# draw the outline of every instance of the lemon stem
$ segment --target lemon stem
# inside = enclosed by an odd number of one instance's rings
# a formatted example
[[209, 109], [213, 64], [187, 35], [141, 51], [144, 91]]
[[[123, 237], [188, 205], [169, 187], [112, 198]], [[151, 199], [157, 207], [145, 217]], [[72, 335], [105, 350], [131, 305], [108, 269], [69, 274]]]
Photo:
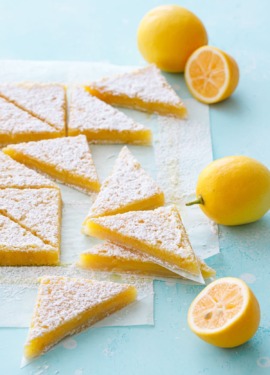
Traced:
[[204, 202], [203, 198], [200, 194], [196, 200], [186, 203], [186, 206], [189, 206], [197, 204], [202, 204], [203, 206]]

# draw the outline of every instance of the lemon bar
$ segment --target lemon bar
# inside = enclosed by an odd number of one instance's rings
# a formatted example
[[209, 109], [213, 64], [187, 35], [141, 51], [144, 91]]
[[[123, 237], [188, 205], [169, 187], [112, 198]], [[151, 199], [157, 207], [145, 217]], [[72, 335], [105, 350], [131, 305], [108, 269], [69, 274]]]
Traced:
[[122, 112], [121, 112], [88, 93], [83, 87], [75, 87], [70, 89], [70, 105], [68, 127], [68, 135], [72, 135], [85, 134], [90, 142], [109, 143], [123, 143], [142, 144], [147, 145], [152, 143], [152, 135], [151, 130], [136, 122]]
[[34, 171], [17, 162], [7, 155], [0, 150], [0, 189], [9, 188], [45, 188], [59, 188], [56, 184]]
[[56, 138], [62, 135], [60, 131], [55, 128], [33, 116], [32, 115], [4, 99], [5, 98], [0, 97], [0, 145], [5, 145], [11, 143], [17, 143], [22, 142], [28, 140], [36, 140], [52, 138]]
[[[107, 241], [97, 245], [80, 254], [80, 258], [78, 265], [83, 268], [100, 271], [138, 274], [146, 276], [170, 278], [179, 278], [179, 275], [155, 263], [153, 259], [149, 255], [140, 253], [132, 249]], [[205, 279], [216, 276], [215, 270], [208, 266], [204, 261], [197, 257], [198, 262], [201, 270], [202, 275]]]
[[35, 265], [57, 265], [59, 262], [59, 253], [58, 249], [48, 244], [45, 244], [41, 239], [30, 232], [8, 217], [0, 213], [0, 266], [17, 266], [26, 265], [30, 266]]
[[61, 182], [86, 192], [99, 191], [100, 185], [90, 149], [85, 136], [80, 135], [76, 137], [67, 137], [50, 140], [44, 140], [36, 142], [30, 142], [12, 145], [3, 149], [4, 152], [17, 161], [48, 175]]
[[154, 65], [150, 65], [134, 71], [115, 76], [105, 78], [89, 84], [86, 88], [91, 94], [110, 104], [125, 107], [136, 109], [143, 111], [182, 118], [186, 117], [187, 111], [182, 101], [165, 79], [158, 68]]
[[62, 84], [40, 83], [27, 83], [0, 84], [0, 96], [37, 118], [58, 130], [61, 135], [65, 135], [66, 129], [66, 97], [65, 88]]
[[87, 223], [87, 233], [100, 239], [104, 239], [136, 250], [152, 256], [168, 265], [169, 266], [165, 268], [176, 267], [190, 274], [201, 276], [200, 268], [195, 254], [192, 248], [184, 227], [179, 213], [176, 207], [172, 205], [165, 207], [160, 207], [154, 210], [144, 211], [131, 211], [126, 213], [89, 219]]
[[164, 194], [153, 179], [145, 171], [126, 146], [124, 146], [115, 162], [112, 173], [104, 182], [98, 195], [90, 210], [89, 214], [84, 223], [85, 231], [87, 234], [87, 224], [88, 218], [111, 215], [118, 213], [122, 213], [135, 210], [152, 209], [164, 205]]
[[39, 356], [45, 352], [58, 342], [65, 337], [81, 331], [131, 303], [136, 299], [136, 288], [130, 285], [84, 279], [53, 276], [45, 276], [41, 278], [36, 304], [34, 310], [27, 340], [24, 347], [24, 354], [27, 359]]
[[0, 213], [2, 213], [20, 225], [25, 229], [41, 239], [44, 243], [52, 246], [59, 251], [60, 247], [61, 217], [61, 194], [59, 189], [50, 189], [46, 188], [42, 189], [10, 189], [0, 189]]

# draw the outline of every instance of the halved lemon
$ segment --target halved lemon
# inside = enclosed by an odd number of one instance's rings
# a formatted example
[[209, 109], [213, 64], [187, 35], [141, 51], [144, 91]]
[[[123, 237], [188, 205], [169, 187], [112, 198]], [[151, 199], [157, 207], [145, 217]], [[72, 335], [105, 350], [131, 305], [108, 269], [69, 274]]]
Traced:
[[260, 320], [260, 309], [259, 304], [254, 294], [244, 281], [237, 278], [226, 277], [217, 280], [209, 284], [195, 299], [192, 303], [188, 312], [188, 322], [189, 326], [194, 333], [202, 339], [207, 342], [218, 347], [229, 348], [238, 346], [246, 342], [253, 337], [258, 328]]
[[239, 81], [239, 68], [234, 58], [218, 48], [210, 46], [204, 46], [197, 49], [189, 58], [185, 67], [185, 78], [187, 86], [193, 96], [200, 101], [207, 104], [219, 102], [229, 97], [235, 90]]

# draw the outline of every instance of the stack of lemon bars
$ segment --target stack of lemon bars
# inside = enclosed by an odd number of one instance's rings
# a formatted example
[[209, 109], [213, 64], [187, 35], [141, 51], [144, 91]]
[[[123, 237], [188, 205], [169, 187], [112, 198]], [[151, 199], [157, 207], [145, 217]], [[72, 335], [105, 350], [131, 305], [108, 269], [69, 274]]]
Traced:
[[[100, 183], [88, 143], [116, 143], [150, 145], [152, 141], [151, 130], [131, 119], [112, 105], [168, 116], [183, 118], [188, 115], [184, 104], [154, 65], [131, 72], [103, 79], [85, 86], [65, 86], [60, 84], [30, 83], [0, 84], [0, 143], [3, 148], [0, 154], [0, 266], [56, 266], [60, 264], [61, 202], [61, 191], [55, 181], [61, 182], [86, 194], [97, 193], [96, 199], [82, 225], [82, 234], [105, 240], [81, 254], [76, 266], [98, 271], [128, 273], [169, 278], [196, 277], [211, 278], [216, 272], [208, 266], [194, 253], [184, 227], [177, 207], [173, 205], [165, 206], [164, 194], [149, 174], [145, 171], [126, 146], [122, 148], [111, 173], [104, 182]], [[25, 348], [25, 357], [29, 359], [40, 355], [66, 336], [78, 332], [136, 300], [136, 288], [130, 285], [86, 279], [44, 275], [40, 280], [38, 295]]]

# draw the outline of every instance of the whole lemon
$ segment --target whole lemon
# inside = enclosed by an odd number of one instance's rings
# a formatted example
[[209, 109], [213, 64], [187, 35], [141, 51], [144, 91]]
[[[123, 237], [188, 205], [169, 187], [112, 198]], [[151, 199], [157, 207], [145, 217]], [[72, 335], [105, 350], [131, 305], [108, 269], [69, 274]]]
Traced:
[[194, 202], [187, 203], [187, 205], [198, 204], [204, 213], [216, 223], [224, 225], [239, 225], [253, 222], [261, 218], [270, 208], [270, 172], [268, 168], [258, 161], [252, 158], [244, 156], [230, 156], [215, 160], [211, 163], [200, 173], [197, 184], [196, 191], [197, 198]]
[[145, 60], [150, 63], [154, 63], [161, 69], [168, 72], [183, 72], [188, 58], [196, 49], [208, 43], [208, 38], [206, 30], [203, 24], [197, 16], [188, 10], [177, 5], [165, 5], [154, 8], [144, 16], [139, 25], [137, 37], [138, 47]]

